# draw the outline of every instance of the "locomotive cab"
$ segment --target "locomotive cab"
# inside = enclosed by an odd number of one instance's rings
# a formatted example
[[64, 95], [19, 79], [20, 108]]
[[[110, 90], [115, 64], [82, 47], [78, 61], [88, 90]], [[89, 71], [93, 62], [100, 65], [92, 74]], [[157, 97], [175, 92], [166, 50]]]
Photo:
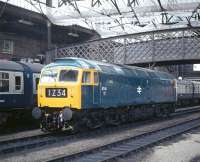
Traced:
[[88, 69], [84, 70], [85, 69], [71, 68], [61, 68], [59, 69], [55, 69], [57, 70], [51, 69], [45, 70], [42, 72], [40, 82], [38, 88], [38, 106], [41, 108], [64, 108], [66, 107], [76, 109], [80, 109], [82, 108], [81, 99], [85, 95], [81, 93], [89, 93], [84, 90], [88, 88], [92, 90], [93, 93], [94, 86], [97, 86], [99, 81], [98, 77], [98, 73], [96, 70], [92, 69]]
[[80, 69], [64, 68], [60, 68], [58, 69], [49, 69], [45, 70], [42, 72], [40, 81], [38, 89], [38, 106], [41, 108], [50, 108], [48, 109], [55, 108], [66, 108], [64, 107], [80, 109], [80, 101], [79, 103], [80, 97], [80, 91], [81, 73]]

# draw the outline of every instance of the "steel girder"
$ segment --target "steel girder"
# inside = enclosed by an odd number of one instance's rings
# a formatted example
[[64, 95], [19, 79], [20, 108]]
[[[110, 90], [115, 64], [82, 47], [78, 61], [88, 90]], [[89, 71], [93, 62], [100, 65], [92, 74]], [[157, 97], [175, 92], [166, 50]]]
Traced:
[[70, 46], [49, 51], [47, 53], [48, 62], [55, 58], [68, 57], [80, 57], [95, 60], [105, 60], [111, 63], [123, 64], [154, 63], [166, 61], [189, 60], [197, 59], [200, 60], [200, 35], [196, 34], [200, 29], [200, 28], [182, 28], [176, 29], [163, 30], [141, 33], [121, 36], [104, 39], [96, 40], [81, 44]]

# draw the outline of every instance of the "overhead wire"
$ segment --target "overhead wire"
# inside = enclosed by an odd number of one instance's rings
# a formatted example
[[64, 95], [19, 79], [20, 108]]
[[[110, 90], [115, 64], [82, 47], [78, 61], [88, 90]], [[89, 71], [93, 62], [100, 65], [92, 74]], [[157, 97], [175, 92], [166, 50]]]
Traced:
[[[186, 17], [187, 21], [188, 21], [188, 25], [192, 26], [191, 25], [191, 20], [194, 15], [197, 11], [199, 8], [200, 10], [200, 2], [199, 4], [192, 12], [191, 16], [190, 17]], [[199, 15], [200, 15], [200, 14], [199, 13]]]
[[40, 9], [39, 9], [34, 5], [36, 4], [32, 4], [34, 3], [30, 0], [24, 0], [30, 4], [40, 13]]
[[41, 4], [39, 0], [37, 0], [37, 2], [39, 6], [40, 10], [43, 15], [45, 15], [42, 9]]
[[[93, 11], [94, 12], [95, 12], [103, 16], [109, 17], [110, 18], [114, 20], [115, 21], [119, 21], [115, 18], [114, 18], [110, 15], [105, 14], [101, 12], [99, 12], [95, 10], [88, 7], [82, 6], [82, 7]], [[86, 18], [84, 19], [86, 19], [91, 22], [92, 21]], [[65, 3], [64, 4], [66, 5], [66, 1], [64, 1]], [[88, 22], [87, 25], [89, 25]], [[105, 10], [104, 7], [103, 9]], [[72, 7], [73, 7], [73, 6], [72, 5]]]

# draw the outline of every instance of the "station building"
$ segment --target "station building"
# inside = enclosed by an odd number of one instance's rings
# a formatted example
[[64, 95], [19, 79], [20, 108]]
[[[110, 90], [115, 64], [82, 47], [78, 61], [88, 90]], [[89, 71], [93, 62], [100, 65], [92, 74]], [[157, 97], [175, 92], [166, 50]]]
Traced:
[[[3, 12], [0, 16], [0, 59], [17, 60], [27, 58], [35, 58], [39, 56], [45, 55], [45, 50], [46, 52], [48, 48], [47, 41], [47, 16], [22, 8], [6, 3], [0, 1], [0, 10]], [[71, 26], [60, 26], [52, 24], [51, 29], [51, 48], [57, 48], [68, 45], [87, 41], [93, 39], [100, 38], [99, 34], [93, 30], [90, 30], [80, 26], [75, 25]]]
[[[47, 17], [39, 13], [6, 3], [0, 1], [0, 55], [0, 59], [13, 60], [18, 60], [30, 58], [32, 59], [39, 58], [44, 58], [47, 50], [49, 50], [47, 42]], [[68, 46], [73, 44], [82, 43], [90, 40], [99, 39], [100, 35], [96, 31], [85, 28], [77, 25], [69, 26], [60, 26], [52, 24], [51, 29], [51, 47], [49, 47], [53, 49]], [[174, 76], [192, 80], [200, 81], [200, 66], [196, 70], [195, 67], [199, 65], [188, 64], [184, 65], [178, 65], [166, 66], [163, 68], [157, 68], [159, 69], [174, 74]]]

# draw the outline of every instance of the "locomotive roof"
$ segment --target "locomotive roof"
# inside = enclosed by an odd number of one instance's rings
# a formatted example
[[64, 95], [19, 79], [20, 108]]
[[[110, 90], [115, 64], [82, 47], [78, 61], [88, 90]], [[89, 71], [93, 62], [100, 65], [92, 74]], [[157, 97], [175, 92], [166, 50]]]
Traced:
[[[56, 59], [55, 63], [50, 64], [49, 67], [56, 66], [73, 66], [81, 68], [90, 69], [96, 69], [101, 70], [98, 65], [97, 61], [92, 60], [88, 60], [81, 58], [69, 57], [65, 57], [67, 58], [62, 58]], [[100, 63], [103, 64], [107, 64], [105, 63]]]
[[147, 69], [139, 67], [123, 65], [112, 64], [108, 63], [91, 60], [83, 59], [83, 58], [65, 57], [67, 58], [62, 58], [56, 59], [56, 61], [55, 62], [48, 65], [45, 67], [50, 68], [56, 66], [70, 66], [88, 69], [96, 69], [101, 71], [105, 73], [113, 74], [126, 75], [133, 75], [134, 72], [138, 73], [136, 74], [134, 75], [144, 76], [144, 77], [149, 75], [146, 73], [151, 73], [151, 76], [149, 77], [164, 78], [174, 78], [172, 75], [165, 72], [163, 72]]
[[[60, 66], [73, 66], [81, 68], [89, 69], [93, 69], [102, 70], [100, 71], [106, 72], [106, 70], [102, 68], [103, 66], [110, 67], [121, 68], [122, 66], [123, 65], [111, 64], [106, 62], [102, 62], [93, 60], [88, 60], [83, 58], [69, 57], [64, 57], [66, 58], [62, 58], [56, 59], [55, 63], [50, 63], [52, 64], [47, 65], [47, 67]], [[139, 68], [138, 66], [137, 68]]]
[[43, 67], [43, 65], [38, 63], [34, 63], [24, 62], [20, 62], [23, 64], [27, 66], [31, 69], [32, 72], [36, 73], [40, 73], [40, 72]]
[[6, 70], [10, 71], [8, 70], [17, 71], [23, 71], [24, 70], [22, 65], [20, 65], [20, 64], [13, 61], [1, 60], [0, 61], [0, 70]]

